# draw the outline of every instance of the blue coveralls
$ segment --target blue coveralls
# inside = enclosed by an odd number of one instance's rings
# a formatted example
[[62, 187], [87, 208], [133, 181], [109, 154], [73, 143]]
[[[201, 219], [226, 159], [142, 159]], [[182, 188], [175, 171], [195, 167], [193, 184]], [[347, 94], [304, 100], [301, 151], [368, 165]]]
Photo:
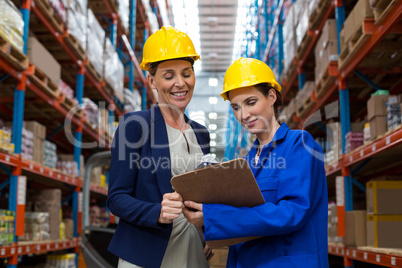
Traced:
[[256, 149], [259, 143], [257, 139], [253, 147], [245, 157], [249, 164], [255, 177], [266, 203], [252, 208], [244, 207], [235, 207], [219, 204], [203, 204], [204, 226], [204, 235], [206, 240], [216, 240], [250, 236], [261, 236], [262, 238], [230, 246], [227, 267], [247, 268], [254, 267], [273, 267], [277, 268], [302, 267], [328, 267], [327, 238], [327, 222], [328, 214], [327, 185], [322, 152], [320, 147], [308, 132], [297, 130], [291, 130], [284, 122], [275, 134], [272, 142], [264, 146], [260, 155], [259, 161], [255, 164]]

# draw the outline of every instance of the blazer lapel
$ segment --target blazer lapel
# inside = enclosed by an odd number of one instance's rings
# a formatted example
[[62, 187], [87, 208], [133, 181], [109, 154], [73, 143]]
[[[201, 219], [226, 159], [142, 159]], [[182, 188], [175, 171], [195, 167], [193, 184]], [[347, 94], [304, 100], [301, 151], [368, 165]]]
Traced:
[[151, 115], [151, 127], [150, 125], [151, 133], [151, 147], [152, 157], [155, 165], [157, 180], [162, 194], [172, 192], [172, 187], [170, 182], [171, 174], [171, 166], [169, 144], [165, 122], [161, 113], [159, 106], [155, 105], [150, 109]]

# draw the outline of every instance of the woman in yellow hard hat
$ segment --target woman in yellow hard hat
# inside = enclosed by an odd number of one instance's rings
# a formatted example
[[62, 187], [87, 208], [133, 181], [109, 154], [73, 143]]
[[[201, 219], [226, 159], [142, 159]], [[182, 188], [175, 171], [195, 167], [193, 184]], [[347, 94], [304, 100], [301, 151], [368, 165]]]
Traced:
[[223, 98], [230, 101], [236, 119], [251, 133], [257, 137], [251, 149], [245, 157], [255, 177], [266, 203], [255, 207], [235, 207], [219, 204], [201, 204], [186, 200], [184, 213], [191, 223], [203, 227], [205, 240], [217, 240], [241, 237], [262, 237], [257, 239], [231, 246], [226, 267], [273, 267], [277, 268], [300, 267], [328, 267], [327, 242], [327, 225], [328, 211], [326, 178], [322, 150], [309, 133], [299, 130], [290, 130], [286, 123], [280, 124], [278, 120], [278, 109], [281, 104], [281, 87], [276, 80], [272, 71], [266, 64], [256, 59], [240, 58], [229, 67], [224, 78]]
[[207, 259], [212, 256], [212, 251], [204, 246], [204, 242], [196, 227], [188, 222], [182, 214], [183, 201], [180, 195], [172, 191], [170, 180], [172, 176], [193, 170], [199, 163], [202, 155], [209, 153], [209, 134], [206, 128], [195, 122], [188, 119], [184, 113], [193, 93], [195, 82], [193, 63], [200, 58], [196, 52], [192, 42], [186, 34], [171, 27], [163, 27], [148, 38], [144, 46], [141, 68], [148, 71], [147, 79], [151, 88], [158, 92], [158, 104], [149, 110], [125, 114], [121, 120], [113, 140], [111, 166], [109, 176], [108, 205], [110, 211], [120, 219], [118, 226], [109, 247], [109, 251], [119, 257], [119, 267], [125, 268], [140, 267], [209, 267]]

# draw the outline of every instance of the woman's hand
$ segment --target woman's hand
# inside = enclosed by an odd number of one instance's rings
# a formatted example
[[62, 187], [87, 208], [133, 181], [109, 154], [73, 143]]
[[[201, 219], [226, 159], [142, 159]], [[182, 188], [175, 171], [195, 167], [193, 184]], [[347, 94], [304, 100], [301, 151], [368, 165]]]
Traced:
[[214, 253], [212, 248], [209, 248], [209, 247], [206, 243], [204, 247], [204, 252], [205, 256], [208, 261], [214, 256]]
[[167, 193], [163, 195], [163, 199], [161, 203], [162, 206], [160, 214], [158, 219], [158, 223], [167, 224], [168, 224], [172, 223], [174, 219], [178, 218], [179, 216], [183, 211], [183, 200], [180, 194], [176, 193]]
[[204, 225], [202, 207], [202, 203], [198, 203], [191, 201], [185, 201], [184, 203], [185, 207], [183, 209], [183, 213], [185, 217], [186, 217], [188, 221], [198, 227], [202, 227]]

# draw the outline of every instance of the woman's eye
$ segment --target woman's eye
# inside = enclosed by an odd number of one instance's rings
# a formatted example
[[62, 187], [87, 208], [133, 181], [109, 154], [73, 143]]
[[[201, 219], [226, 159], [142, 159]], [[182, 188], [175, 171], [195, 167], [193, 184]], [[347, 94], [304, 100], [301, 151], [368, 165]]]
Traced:
[[256, 101], [252, 101], [247, 104], [251, 106], [255, 105]]
[[169, 76], [164, 78], [167, 80], [171, 80], [173, 77], [173, 76]]
[[234, 111], [238, 111], [239, 109], [239, 107], [232, 107]]
[[188, 78], [192, 75], [189, 74], [183, 74], [183, 77]]

